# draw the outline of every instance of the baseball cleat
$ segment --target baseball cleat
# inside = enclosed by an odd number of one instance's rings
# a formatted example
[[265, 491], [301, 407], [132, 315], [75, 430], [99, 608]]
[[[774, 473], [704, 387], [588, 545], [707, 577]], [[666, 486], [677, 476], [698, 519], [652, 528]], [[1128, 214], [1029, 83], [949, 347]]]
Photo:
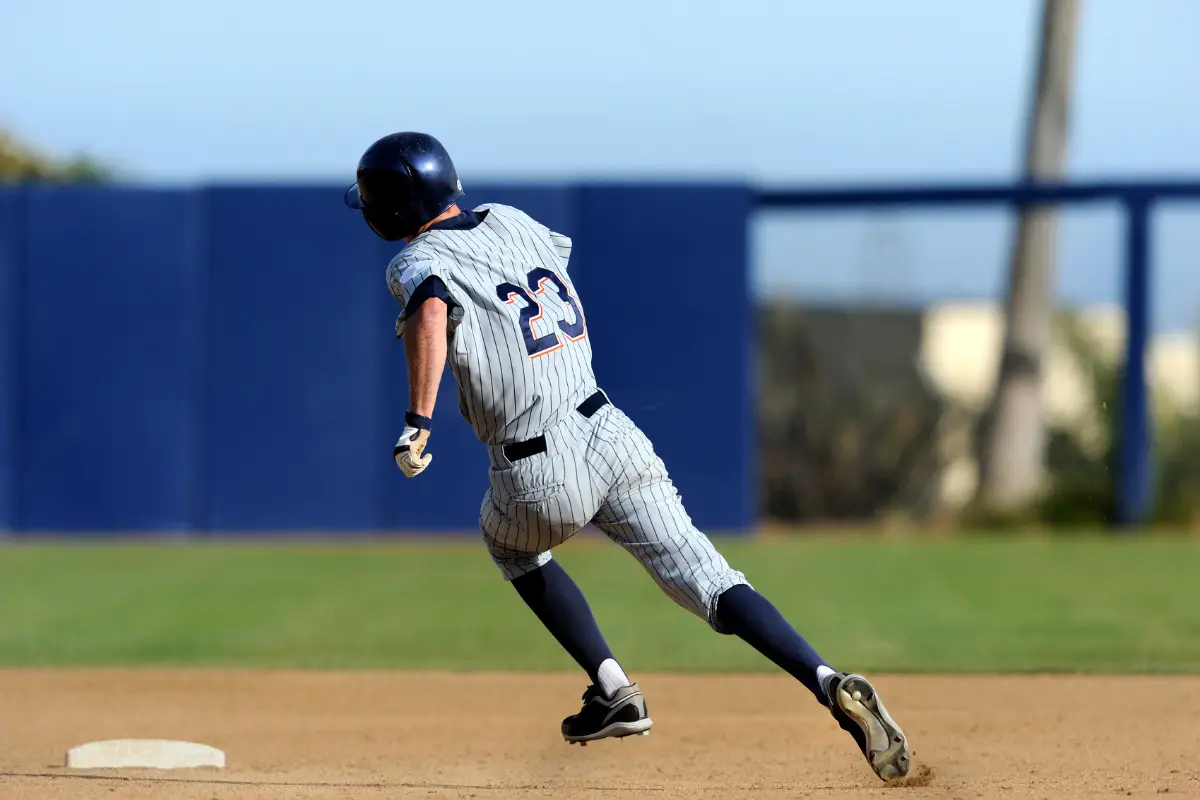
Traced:
[[564, 718], [561, 729], [564, 738], [568, 743], [584, 745], [588, 742], [608, 738], [620, 738], [636, 734], [647, 735], [652, 724], [644, 698], [638, 686], [634, 684], [617, 690], [611, 698], [606, 698], [597, 686], [589, 686], [582, 697], [583, 705], [580, 713]]
[[911, 760], [909, 745], [903, 732], [890, 715], [873, 687], [865, 677], [855, 674], [837, 674], [826, 681], [825, 688], [831, 712], [841, 727], [852, 735], [874, 772], [884, 781], [904, 777], [909, 772]]

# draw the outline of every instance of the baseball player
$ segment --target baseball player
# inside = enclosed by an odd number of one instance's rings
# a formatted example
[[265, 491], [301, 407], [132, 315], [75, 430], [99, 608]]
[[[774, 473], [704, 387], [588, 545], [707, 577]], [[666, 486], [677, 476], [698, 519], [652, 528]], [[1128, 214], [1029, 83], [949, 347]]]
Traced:
[[591, 680], [579, 712], [564, 719], [560, 731], [569, 744], [649, 732], [652, 722], [644, 697], [610, 650], [580, 589], [552, 556], [553, 549], [590, 523], [634, 556], [673, 601], [707, 622], [716, 632], [738, 636], [803, 684], [854, 739], [874, 772], [885, 781], [908, 774], [911, 751], [904, 735], [865, 676], [835, 671], [695, 528], [650, 441], [598, 386], [593, 371], [586, 310], [568, 272], [572, 242], [515, 208], [493, 203], [462, 210], [463, 189], [449, 154], [433, 136], [405, 131], [380, 138], [363, 153], [346, 201], [381, 239], [408, 243], [387, 267], [387, 282], [400, 307], [395, 333], [404, 343], [409, 375], [409, 409], [393, 454], [397, 466], [411, 479], [431, 466], [428, 449], [439, 382], [447, 363], [457, 383], [460, 410], [488, 450], [490, 487], [483, 498], [480, 523], [487, 548], [504, 577]]

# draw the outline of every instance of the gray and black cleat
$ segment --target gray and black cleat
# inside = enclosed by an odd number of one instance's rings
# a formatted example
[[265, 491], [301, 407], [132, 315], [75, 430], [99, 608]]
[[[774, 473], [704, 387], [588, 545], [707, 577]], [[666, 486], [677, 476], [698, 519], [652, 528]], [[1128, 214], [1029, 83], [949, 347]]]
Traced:
[[569, 743], [583, 745], [588, 742], [608, 738], [619, 738], [637, 734], [647, 735], [652, 724], [644, 698], [638, 686], [634, 684], [617, 690], [611, 698], [606, 698], [597, 686], [589, 686], [583, 696], [583, 706], [580, 712], [564, 719], [561, 728], [564, 739]]
[[841, 727], [852, 735], [873, 770], [881, 779], [886, 781], [906, 776], [910, 770], [911, 758], [909, 746], [904, 733], [892, 718], [874, 688], [865, 677], [855, 674], [836, 674], [824, 684], [831, 712]]

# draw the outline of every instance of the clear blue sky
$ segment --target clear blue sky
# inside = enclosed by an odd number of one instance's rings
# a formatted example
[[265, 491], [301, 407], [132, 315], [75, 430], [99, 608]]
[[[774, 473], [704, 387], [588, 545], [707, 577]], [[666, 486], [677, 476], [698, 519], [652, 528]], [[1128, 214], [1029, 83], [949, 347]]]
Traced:
[[[737, 0], [656, 0], [459, 2], [219, 0], [188, 4], [145, 0], [0, 0], [0, 124], [59, 154], [84, 150], [115, 163], [139, 181], [180, 182], [220, 179], [346, 180], [361, 149], [380, 134], [401, 128], [433, 131], [450, 147], [469, 186], [471, 178], [728, 177], [767, 183], [1016, 177], [1031, 76], [1038, 7], [1034, 0]], [[1196, 0], [1084, 0], [1069, 172], [1076, 177], [1200, 173], [1200, 3]], [[1000, 215], [919, 216], [821, 221], [766, 219], [755, 228], [758, 286], [825, 296], [859, 296], [874, 282], [915, 300], [944, 295], [994, 296], [999, 290], [1008, 231]], [[1073, 302], [1118, 299], [1119, 218], [1104, 210], [1071, 214], [1064, 231], [1062, 291]], [[1172, 211], [1157, 222], [1159, 272], [1155, 295], [1162, 321], [1173, 328], [1190, 324], [1200, 311], [1200, 216]]]

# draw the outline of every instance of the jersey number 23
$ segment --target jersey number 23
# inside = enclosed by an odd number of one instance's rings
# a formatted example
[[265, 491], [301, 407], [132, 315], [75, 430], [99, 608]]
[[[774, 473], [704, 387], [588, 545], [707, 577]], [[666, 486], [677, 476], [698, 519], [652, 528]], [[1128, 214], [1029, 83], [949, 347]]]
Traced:
[[[506, 304], [514, 304], [519, 298], [522, 303], [520, 310], [520, 326], [528, 356], [533, 359], [563, 347], [560, 331], [571, 342], [582, 340], [586, 335], [586, 322], [578, 304], [563, 280], [554, 272], [545, 268], [538, 268], [529, 272], [526, 277], [527, 288], [508, 282], [496, 286], [497, 297]], [[548, 284], [552, 284], [560, 300], [570, 309], [573, 320], [557, 319], [557, 329], [538, 337], [533, 324], [544, 318], [545, 309], [534, 297], [545, 292]]]

